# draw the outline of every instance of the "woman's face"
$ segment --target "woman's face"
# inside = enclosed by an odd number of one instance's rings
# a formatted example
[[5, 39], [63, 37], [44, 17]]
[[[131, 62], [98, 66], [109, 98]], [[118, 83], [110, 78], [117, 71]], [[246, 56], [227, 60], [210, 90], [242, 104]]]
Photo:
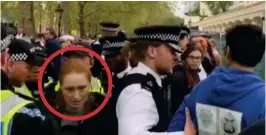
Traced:
[[89, 91], [90, 83], [88, 79], [84, 73], [70, 73], [63, 78], [63, 82], [61, 86], [62, 94], [67, 108], [72, 110], [68, 110], [70, 111], [80, 111], [84, 109], [84, 107], [83, 109], [85, 103], [88, 99], [89, 95]]
[[202, 61], [202, 55], [200, 51], [196, 50], [195, 50], [191, 52], [186, 59], [186, 62], [190, 68], [191, 69], [199, 69], [199, 67]]

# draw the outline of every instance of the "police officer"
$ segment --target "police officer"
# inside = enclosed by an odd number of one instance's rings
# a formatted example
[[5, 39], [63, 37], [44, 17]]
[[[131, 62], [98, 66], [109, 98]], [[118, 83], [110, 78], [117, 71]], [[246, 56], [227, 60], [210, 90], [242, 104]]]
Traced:
[[[14, 59], [15, 56], [13, 55], [16, 55], [21, 54], [20, 56], [15, 57], [20, 61], [18, 62], [8, 62], [11, 63], [20, 63], [21, 59], [26, 59], [26, 58], [30, 59], [28, 55], [27, 57], [24, 52], [22, 54], [20, 52], [25, 46], [27, 47], [27, 45], [31, 47], [29, 51], [30, 51], [34, 54], [34, 58], [32, 55], [31, 59], [35, 60], [33, 61], [35, 62], [30, 64], [33, 65], [41, 67], [45, 60], [45, 58], [41, 55], [40, 55], [39, 51], [36, 51], [40, 48], [38, 47], [36, 47], [30, 43], [22, 39], [20, 40], [16, 40], [12, 41], [8, 48], [9, 48], [9, 50], [10, 60]], [[14, 88], [15, 91], [26, 95], [30, 97], [33, 97], [31, 92], [27, 87], [25, 83], [29, 76], [20, 76], [20, 73], [24, 71], [22, 70], [22, 71], [18, 69], [11, 71], [14, 72], [14, 75], [17, 75], [18, 78], [13, 79], [13, 77], [10, 78], [10, 82]], [[27, 66], [29, 72], [32, 72], [33, 66]], [[17, 80], [20, 79], [20, 78], [24, 80], [24, 81]], [[26, 78], [26, 80], [23, 79]], [[16, 67], [19, 68], [21, 67]], [[27, 49], [29, 48], [25, 48]], [[8, 70], [7, 68], [6, 70]], [[24, 72], [26, 72], [25, 70]]]
[[[37, 98], [41, 97], [39, 96], [38, 85], [38, 76], [40, 72], [41, 66], [43, 65], [36, 65], [34, 66], [33, 66], [31, 71], [25, 83], [26, 88], [31, 92], [32, 97]], [[38, 59], [35, 60], [40, 61], [38, 60], [42, 61], [45, 60], [47, 56], [46, 56], [45, 52], [45, 48], [43, 47], [39, 44], [32, 43], [34, 44], [34, 46], [35, 52]], [[46, 80], [48, 79], [43, 79]], [[44, 77], [46, 77], [45, 75]]]
[[[181, 27], [175, 26], [148, 26], [135, 29], [136, 36], [129, 39], [133, 42], [136, 55], [140, 61], [137, 67], [133, 68], [127, 75], [123, 77], [120, 88], [122, 89], [117, 101], [116, 112], [118, 120], [119, 130], [119, 135], [123, 135], [128, 134], [133, 135], [142, 134], [140, 135], [149, 134], [163, 134], [161, 135], [171, 134], [166, 132], [169, 121], [168, 110], [166, 107], [168, 102], [164, 100], [163, 93], [161, 89], [162, 85], [161, 79], [159, 75], [165, 73], [172, 72], [173, 67], [175, 62], [174, 63], [175, 52], [178, 51], [178, 42], [180, 33], [182, 33]], [[195, 134], [195, 130], [191, 124], [191, 120], [187, 129], [186, 127], [185, 133], [191, 134]], [[179, 135], [183, 134], [183, 132], [174, 132], [173, 135]]]
[[[109, 22], [103, 22], [99, 24], [102, 26], [102, 30], [101, 33], [102, 37], [109, 36], [116, 36], [118, 31], [118, 29], [120, 25], [120, 24]], [[95, 77], [99, 77], [101, 72], [103, 68], [102, 64], [96, 59], [95, 60], [95, 64], [93, 68], [92, 67], [92, 72]], [[97, 54], [101, 55], [102, 49], [102, 43], [98, 42], [100, 41], [96, 41], [90, 46], [92, 46], [92, 50], [94, 50]], [[103, 58], [105, 57], [103, 56], [102, 56]]]
[[113, 84], [114, 84], [116, 80], [121, 79], [125, 74], [131, 70], [131, 68], [127, 57], [125, 53], [121, 50], [124, 46], [125, 45], [124, 43], [126, 39], [125, 36], [110, 36], [108, 37], [104, 37], [100, 39], [100, 42], [104, 43], [103, 45], [103, 49], [102, 54], [105, 58], [105, 60], [108, 66], [113, 74]]
[[[116, 101], [118, 97], [119, 89], [116, 89], [117, 85], [119, 85], [119, 82], [121, 78], [128, 73], [131, 69], [126, 52], [122, 52], [122, 50], [125, 45], [126, 36], [125, 35], [122, 35], [118, 36], [112, 36], [104, 37], [100, 39], [100, 42], [103, 43], [103, 49], [102, 54], [105, 58], [105, 60], [112, 73], [113, 73], [112, 78], [112, 95], [104, 109], [107, 110], [108, 119], [107, 122], [112, 122], [108, 124], [109, 126], [109, 130], [108, 130], [110, 135], [117, 135], [118, 130], [117, 129], [118, 127], [115, 108]], [[108, 83], [109, 82], [103, 82], [106, 89], [107, 89]], [[103, 79], [106, 80], [108, 79]]]
[[42, 65], [45, 60], [39, 59], [35, 52], [34, 46], [28, 42], [18, 39], [14, 39], [9, 46], [9, 52], [10, 56], [7, 61], [6, 66], [1, 68], [1, 89], [0, 93], [1, 97], [1, 104], [2, 108], [1, 113], [1, 135], [6, 135], [10, 134], [15, 135], [25, 135], [48, 134], [53, 134], [52, 128], [49, 126], [47, 117], [39, 108], [36, 104], [35, 100], [26, 95], [27, 91], [24, 89], [20, 89], [21, 91], [16, 90], [13, 86], [21, 87], [27, 79], [32, 67]]

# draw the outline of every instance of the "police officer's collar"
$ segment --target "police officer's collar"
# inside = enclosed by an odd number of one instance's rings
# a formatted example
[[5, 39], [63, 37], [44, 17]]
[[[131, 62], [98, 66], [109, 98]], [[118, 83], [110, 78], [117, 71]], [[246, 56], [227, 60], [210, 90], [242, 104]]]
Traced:
[[157, 84], [161, 87], [162, 87], [162, 82], [160, 76], [150, 68], [141, 62], [139, 62], [137, 67], [135, 68], [141, 68], [141, 70], [152, 75], [156, 80]]
[[96, 41], [92, 44], [96, 44], [96, 45], [100, 44], [99, 40]]
[[119, 73], [117, 75], [118, 78], [121, 78], [127, 73], [131, 70], [131, 67], [128, 63], [128, 67], [126, 69]]

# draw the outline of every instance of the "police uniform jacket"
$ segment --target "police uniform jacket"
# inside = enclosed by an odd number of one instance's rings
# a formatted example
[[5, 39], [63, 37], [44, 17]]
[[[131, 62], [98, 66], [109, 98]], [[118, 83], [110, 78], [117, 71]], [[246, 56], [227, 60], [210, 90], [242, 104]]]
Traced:
[[[1, 135], [37, 135], [35, 134], [42, 135], [52, 135], [54, 134], [52, 124], [51, 126], [50, 122], [46, 116], [41, 112], [39, 108], [36, 104], [17, 95], [13, 93], [14, 91], [13, 87], [9, 84], [8, 79], [6, 74], [2, 69], [1, 72], [1, 103], [2, 107], [1, 114]], [[12, 113], [13, 110], [16, 113]]]
[[107, 104], [104, 108], [107, 112], [108, 117], [108, 121], [106, 121], [110, 123], [107, 123], [108, 127], [109, 135], [118, 135], [118, 126], [116, 112], [116, 107], [117, 99], [121, 91], [120, 90], [118, 85], [121, 80], [131, 69], [131, 68], [128, 64], [128, 67], [123, 71], [117, 74], [114, 74], [112, 78], [113, 82], [112, 87], [112, 94]]
[[[94, 65], [91, 70], [93, 75], [93, 76], [98, 77], [99, 77], [101, 72], [103, 68], [103, 66], [100, 61], [96, 58], [94, 56]], [[94, 42], [91, 46], [93, 51], [94, 51], [98, 54], [101, 55], [102, 49], [102, 44], [98, 41]]]
[[[10, 84], [9, 79], [6, 73], [2, 69], [1, 74], [1, 89], [0, 93], [1, 97], [1, 106], [3, 106], [1, 113], [1, 134], [6, 135], [10, 134], [13, 135], [25, 135], [48, 134], [53, 134], [53, 127], [50, 123], [49, 111], [46, 108], [41, 102], [36, 100], [28, 95], [27, 94], [27, 90], [23, 89], [18, 89], [14, 87]], [[8, 49], [9, 47], [10, 60], [15, 61], [23, 61], [30, 65], [38, 66], [43, 64], [45, 60], [38, 53], [38, 49], [28, 42], [23, 40], [15, 39], [9, 44]]]
[[[137, 67], [133, 68], [124, 78], [133, 77], [137, 75], [141, 77], [133, 78], [141, 81], [138, 83], [134, 83], [127, 85], [122, 90], [118, 98], [116, 106], [116, 112], [118, 120], [119, 131], [119, 135], [156, 135], [180, 135], [184, 132], [174, 132], [170, 133], [166, 132], [170, 119], [167, 100], [165, 100], [164, 95], [164, 91], [162, 88], [162, 81], [158, 73], [155, 72], [150, 68], [141, 62], [139, 62]], [[181, 52], [179, 45], [178, 47], [180, 36], [184, 34], [187, 34], [186, 30], [183, 30], [183, 27], [177, 26], [146, 26], [135, 29], [134, 32], [137, 35], [127, 39], [131, 42], [135, 42], [140, 40], [149, 41], [153, 42], [154, 41], [162, 42], [171, 49], [175, 52]], [[134, 80], [132, 79], [127, 81]]]
[[[151, 92], [141, 87], [141, 84], [133, 84], [128, 86], [124, 89], [122, 91], [118, 98], [116, 109], [116, 113], [118, 120], [119, 131], [119, 135], [135, 135], [139, 134], [144, 135], [150, 135], [154, 134], [159, 135], [183, 135], [183, 132], [175, 132], [171, 133], [163, 132], [159, 133], [151, 132], [148, 130], [157, 124], [159, 120], [159, 116], [157, 110], [155, 102], [152, 96]], [[138, 66], [132, 69], [127, 75], [139, 73], [144, 75], [149, 74], [153, 75], [152, 76], [156, 81], [157, 85], [161, 87], [162, 86], [162, 82], [160, 76], [145, 65], [143, 63], [139, 62]]]

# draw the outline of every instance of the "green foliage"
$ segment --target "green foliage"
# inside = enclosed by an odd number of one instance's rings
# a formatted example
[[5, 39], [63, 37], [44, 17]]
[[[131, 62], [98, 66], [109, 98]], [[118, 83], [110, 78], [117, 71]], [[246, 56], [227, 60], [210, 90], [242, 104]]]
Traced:
[[184, 24], [184, 19], [182, 19], [178, 17], [168, 17], [170, 18], [166, 18], [163, 22], [163, 24], [168, 25], [180, 25]]
[[[130, 1], [107, 1], [103, 2], [99, 1], [88, 1], [84, 2], [71, 1], [62, 1], [62, 6], [64, 9], [62, 21], [62, 25], [64, 32], [69, 33], [69, 34], [74, 31], [80, 31], [80, 24], [79, 22], [82, 16], [80, 16], [80, 8], [79, 4], [84, 3], [84, 28], [86, 33], [94, 34], [100, 31], [99, 22], [106, 21], [117, 22], [121, 24], [122, 29], [131, 34], [135, 28], [142, 25], [153, 24], [179, 24], [183, 22], [183, 20], [173, 15], [173, 7], [167, 2]], [[34, 14], [35, 26], [38, 33], [40, 24], [45, 24], [56, 29], [57, 29], [57, 24], [58, 22], [55, 10], [59, 2], [47, 1], [43, 2], [34, 2]], [[19, 20], [19, 10], [17, 2], [10, 2], [1, 2], [1, 16], [8, 18], [15, 21]], [[8, 11], [12, 10], [12, 12]]]
[[198, 1], [195, 6], [195, 8], [190, 9], [187, 14], [190, 16], [200, 16], [200, 5]]
[[213, 15], [218, 15], [216, 14], [222, 13], [228, 11], [229, 7], [233, 4], [233, 1], [205, 1], [204, 3], [208, 6]]
[[[1, 19], [3, 19], [3, 21], [12, 22], [18, 23], [19, 14], [18, 13], [18, 2], [11, 2], [5, 1], [1, 1]], [[10, 12], [11, 11], [13, 12]]]

